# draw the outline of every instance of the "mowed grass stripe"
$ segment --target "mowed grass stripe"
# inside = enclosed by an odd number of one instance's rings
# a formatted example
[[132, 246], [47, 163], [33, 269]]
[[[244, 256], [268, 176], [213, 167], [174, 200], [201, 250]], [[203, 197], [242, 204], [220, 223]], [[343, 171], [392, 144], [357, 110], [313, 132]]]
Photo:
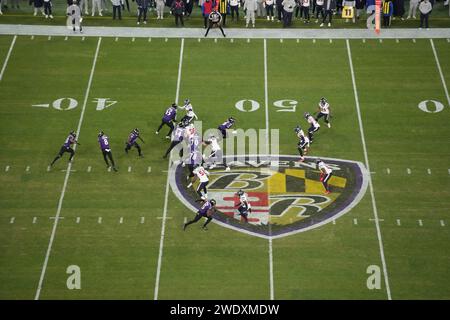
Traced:
[[[1, 216], [15, 216], [18, 222], [24, 219], [30, 220], [34, 216], [54, 216], [65, 175], [59, 171], [48, 173], [44, 170], [25, 172], [26, 166], [45, 168], [58, 151], [69, 131], [75, 129], [79, 116], [79, 107], [69, 111], [63, 111], [44, 109], [34, 109], [30, 106], [38, 101], [54, 101], [55, 93], [76, 98], [82, 97], [89, 76], [90, 66], [95, 49], [95, 39], [82, 44], [72, 44], [69, 51], [58, 38], [50, 42], [43, 38], [37, 38], [32, 41], [27, 37], [18, 37], [8, 63], [7, 71], [0, 85], [2, 104], [0, 108], [0, 159], [14, 165], [8, 175], [1, 176], [0, 197]], [[4, 229], [0, 226], [2, 247], [0, 281], [4, 289], [0, 294], [4, 299], [33, 299], [35, 294], [51, 231], [53, 221], [47, 220], [43, 223], [36, 224], [32, 229], [20, 227]], [[39, 63], [30, 58], [30, 51], [39, 56]], [[67, 155], [59, 165], [66, 165]], [[69, 61], [77, 61], [77, 65], [66, 63]], [[66, 71], [69, 76], [63, 76]]]
[[[449, 164], [450, 152], [448, 145], [442, 143], [443, 137], [448, 137], [450, 133], [448, 126], [439, 125], [446, 110], [436, 113], [424, 112], [417, 106], [421, 101], [430, 100], [445, 102], [446, 99], [429, 40], [416, 40], [416, 42], [384, 43], [382, 47], [370, 40], [364, 45], [352, 42], [352, 50], [361, 103], [364, 113], [365, 135], [371, 157], [372, 170], [379, 172], [379, 168], [390, 168], [392, 172], [403, 172], [403, 175], [390, 175], [388, 179], [376, 175], [372, 177], [381, 219], [393, 215], [402, 221], [414, 221], [415, 228], [401, 228], [387, 224], [383, 228], [383, 236], [386, 258], [389, 263], [390, 282], [395, 299], [427, 299], [449, 297], [450, 291], [444, 283], [450, 281], [446, 267], [450, 261], [448, 255], [444, 253], [449, 251], [449, 235], [445, 233], [434, 233], [424, 227], [418, 228], [417, 220], [431, 217], [438, 219], [448, 215], [450, 204], [449, 184], [448, 176], [442, 168], [447, 168]], [[430, 168], [433, 173], [440, 170], [442, 174], [414, 174], [418, 168]], [[381, 63], [374, 57], [389, 57]], [[411, 174], [407, 175], [406, 168], [411, 168]]]
[[[293, 129], [299, 123], [306, 133], [309, 126], [303, 116], [304, 112], [315, 113], [320, 97], [326, 97], [332, 106], [331, 130], [320, 120], [321, 128], [316, 135], [308, 156], [315, 157], [331, 157], [351, 160], [364, 161], [362, 146], [359, 137], [358, 121], [354, 104], [351, 76], [349, 71], [345, 40], [336, 40], [331, 44], [326, 40], [310, 41], [298, 43], [294, 40], [285, 40], [282, 45], [278, 41], [269, 40], [268, 74], [269, 84], [271, 128], [280, 128], [280, 153], [297, 155], [297, 139]], [[377, 238], [372, 224], [364, 224], [353, 225], [353, 217], [362, 222], [374, 217], [371, 210], [370, 196], [368, 192], [358, 205], [348, 213], [332, 223], [314, 230], [274, 240], [274, 273], [275, 290], [277, 299], [386, 299], [386, 292], [379, 290], [369, 291], [365, 285], [367, 266], [380, 261]], [[295, 111], [280, 111], [294, 108], [279, 108], [273, 104], [281, 100], [297, 101]], [[280, 72], [279, 58], [283, 56], [283, 65], [289, 67]], [[355, 237], [359, 241], [355, 245]]]
[[[189, 210], [170, 192], [168, 210], [168, 215], [173, 217], [166, 225], [167, 230], [165, 238], [164, 255], [158, 299], [269, 299], [269, 271], [267, 245], [267, 240], [252, 237], [220, 226], [213, 223], [208, 225], [209, 231], [201, 231], [201, 222], [189, 226], [186, 231], [182, 230], [184, 219], [191, 220], [196, 214]], [[215, 43], [213, 39], [206, 39], [199, 42], [195, 39], [185, 40], [180, 98], [180, 102], [188, 97], [192, 102], [195, 112], [203, 122], [203, 133], [208, 128], [215, 128], [230, 116], [236, 117], [236, 128], [265, 128], [264, 93], [263, 41], [257, 40], [248, 43], [244, 40], [222, 41]], [[258, 101], [261, 107], [253, 113], [240, 112], [235, 107], [236, 102], [243, 99], [252, 99]], [[245, 58], [245, 68], [241, 63]]]
[[[167, 147], [164, 136], [156, 136], [154, 133], [166, 108], [172, 103], [177, 79], [179, 42], [156, 39], [150, 43], [145, 39], [115, 42], [113, 38], [104, 38], [98, 60], [84, 123], [82, 144], [77, 151], [77, 159], [72, 168], [80, 170], [72, 174], [64, 202], [64, 216], [72, 221], [78, 217], [82, 218], [80, 224], [60, 223], [46, 278], [46, 287], [42, 293], [42, 299], [94, 299], [99, 297], [107, 299], [151, 299], [155, 282], [161, 224], [157, 217], [161, 216], [166, 175], [161, 172], [167, 168], [167, 161], [162, 159], [163, 149]], [[101, 129], [110, 137], [111, 149], [119, 172], [108, 172], [98, 145], [97, 135]], [[69, 290], [60, 283], [65, 283], [67, 276], [62, 270], [70, 264], [80, 265], [82, 276], [82, 290]], [[144, 143], [140, 142], [144, 157], [140, 158], [133, 147], [127, 155], [124, 150], [129, 132], [136, 127], [140, 129]], [[97, 110], [97, 98], [106, 98], [117, 103], [103, 110]], [[85, 170], [88, 166], [93, 167], [90, 173]], [[145, 224], [140, 223], [141, 217], [145, 217]], [[69, 247], [73, 248], [70, 252], [65, 249]], [[149, 165], [153, 170], [148, 173]], [[132, 172], [127, 171], [131, 165]], [[123, 216], [123, 224], [119, 223]]]

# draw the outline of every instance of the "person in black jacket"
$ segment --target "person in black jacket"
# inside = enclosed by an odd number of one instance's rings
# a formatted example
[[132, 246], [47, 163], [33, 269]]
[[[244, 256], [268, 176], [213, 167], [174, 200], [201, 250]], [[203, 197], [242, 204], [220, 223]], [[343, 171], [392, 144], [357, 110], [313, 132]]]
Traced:
[[147, 24], [147, 13], [150, 1], [151, 0], [136, 0], [136, 1], [138, 8], [139, 11], [137, 24], [139, 25], [141, 20], [142, 17], [143, 19], [143, 23], [146, 24]]
[[282, 4], [283, 0], [277, 0], [275, 1], [277, 12], [277, 16], [278, 22], [284, 21], [283, 20], [283, 6]]
[[184, 26], [184, 22], [183, 17], [185, 13], [185, 6], [183, 0], [176, 0], [172, 3], [171, 8], [171, 13], [175, 16], [175, 20], [176, 26], [179, 26], [179, 21], [181, 22], [181, 26]]

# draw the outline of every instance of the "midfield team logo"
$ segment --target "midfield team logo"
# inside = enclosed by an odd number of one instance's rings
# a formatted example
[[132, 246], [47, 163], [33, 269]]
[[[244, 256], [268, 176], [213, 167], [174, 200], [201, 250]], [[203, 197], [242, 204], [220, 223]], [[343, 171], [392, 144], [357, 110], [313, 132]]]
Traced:
[[[322, 158], [333, 170], [333, 175], [329, 182], [332, 193], [325, 195], [323, 186], [320, 180], [320, 173], [316, 166], [315, 158], [306, 158], [305, 162], [298, 162], [298, 156], [284, 156], [280, 155], [274, 160], [257, 156], [247, 156], [244, 161], [226, 160], [233, 170], [227, 171], [219, 166], [210, 171], [210, 181], [208, 185], [208, 199], [216, 199], [218, 212], [214, 216], [214, 221], [222, 226], [263, 238], [277, 238], [319, 227], [338, 218], [353, 208], [361, 199], [366, 191], [368, 182], [366, 170], [362, 163], [348, 160]], [[199, 206], [195, 201], [198, 197], [193, 188], [188, 189], [185, 170], [181, 165], [174, 165], [170, 172], [170, 182], [172, 189], [179, 199], [192, 211], [197, 211]], [[249, 224], [242, 221], [236, 209], [238, 198], [235, 194], [240, 188], [247, 193], [253, 211], [248, 215]]]

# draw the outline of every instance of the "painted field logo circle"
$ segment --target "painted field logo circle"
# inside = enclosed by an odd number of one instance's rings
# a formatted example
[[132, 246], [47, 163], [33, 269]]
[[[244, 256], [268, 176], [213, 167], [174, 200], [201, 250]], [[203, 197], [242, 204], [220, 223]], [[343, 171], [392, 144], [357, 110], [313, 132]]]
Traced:
[[[361, 199], [366, 191], [368, 183], [367, 171], [361, 162], [340, 159], [322, 158], [333, 170], [333, 175], [329, 182], [333, 193], [325, 195], [323, 186], [319, 179], [320, 174], [315, 162], [315, 158], [306, 158], [305, 162], [298, 162], [298, 156], [279, 155], [275, 160], [265, 157], [263, 161], [259, 156], [247, 156], [243, 162], [227, 159], [227, 163], [233, 168], [230, 172], [219, 166], [210, 171], [210, 181], [208, 185], [208, 199], [216, 199], [218, 212], [214, 216], [214, 222], [222, 226], [255, 236], [266, 238], [277, 238], [313, 229], [335, 220], [353, 208]], [[174, 165], [169, 173], [171, 188], [180, 200], [191, 210], [196, 212], [200, 205], [195, 201], [198, 197], [194, 190], [198, 182], [194, 183], [194, 188], [187, 188], [186, 174], [185, 169], [180, 165]], [[247, 193], [253, 211], [248, 215], [249, 223], [242, 222], [235, 207], [239, 199], [235, 194], [240, 188]]]

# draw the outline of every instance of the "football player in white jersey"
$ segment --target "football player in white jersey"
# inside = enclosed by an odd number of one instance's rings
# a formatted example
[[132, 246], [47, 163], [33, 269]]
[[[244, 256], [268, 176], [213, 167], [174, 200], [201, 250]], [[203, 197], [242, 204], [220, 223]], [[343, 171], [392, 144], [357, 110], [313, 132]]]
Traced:
[[320, 180], [322, 183], [326, 191], [325, 190], [325, 194], [329, 194], [330, 192], [328, 182], [331, 177], [333, 173], [333, 170], [328, 166], [320, 159], [317, 159], [316, 164], [321, 173], [320, 174]]
[[243, 190], [239, 190], [236, 195], [239, 196], [239, 203], [237, 204], [240, 217], [241, 215], [245, 221], [246, 222], [248, 223], [248, 214], [251, 213], [251, 206], [249, 202], [248, 203], [247, 195]]
[[329, 128], [331, 128], [330, 119], [330, 106], [326, 99], [323, 97], [319, 100], [318, 109], [319, 111], [316, 118], [314, 119], [318, 122], [321, 117], [324, 117], [324, 120], [328, 127]]
[[223, 158], [223, 153], [217, 139], [214, 135], [211, 135], [207, 140], [203, 141], [203, 145], [207, 146], [211, 146], [211, 151], [210, 155], [206, 157], [204, 154], [203, 157], [206, 160], [204, 161], [210, 163], [208, 167], [208, 169], [212, 169], [216, 167], [216, 163], [220, 163], [224, 165], [226, 169], [226, 171], [230, 171], [229, 167], [225, 162]]
[[186, 119], [189, 123], [193, 121], [194, 117], [197, 121], [199, 119], [193, 110], [193, 107], [189, 99], [185, 99], [184, 101], [184, 105], [179, 107], [181, 108], [179, 109], [185, 109], [186, 111], [186, 115], [180, 120], [182, 121], [186, 121]]
[[311, 144], [313, 141], [313, 134], [319, 130], [320, 129], [320, 125], [312, 115], [307, 112], [305, 112], [304, 115], [305, 118], [310, 125], [310, 126], [308, 129], [308, 137]]
[[303, 131], [299, 125], [294, 129], [294, 130], [296, 134], [299, 139], [299, 141], [297, 145], [298, 150], [300, 154], [300, 161], [302, 162], [305, 160], [304, 155], [306, 155], [308, 151], [310, 144], [309, 138], [305, 136], [304, 132]]
[[196, 190], [197, 193], [203, 201], [207, 199], [207, 190], [206, 186], [208, 185], [209, 181], [209, 173], [203, 166], [199, 165], [198, 165], [194, 168], [193, 172], [195, 175], [191, 182], [191, 183], [188, 184], [188, 188], [192, 186], [193, 182], [198, 178], [200, 182]]

